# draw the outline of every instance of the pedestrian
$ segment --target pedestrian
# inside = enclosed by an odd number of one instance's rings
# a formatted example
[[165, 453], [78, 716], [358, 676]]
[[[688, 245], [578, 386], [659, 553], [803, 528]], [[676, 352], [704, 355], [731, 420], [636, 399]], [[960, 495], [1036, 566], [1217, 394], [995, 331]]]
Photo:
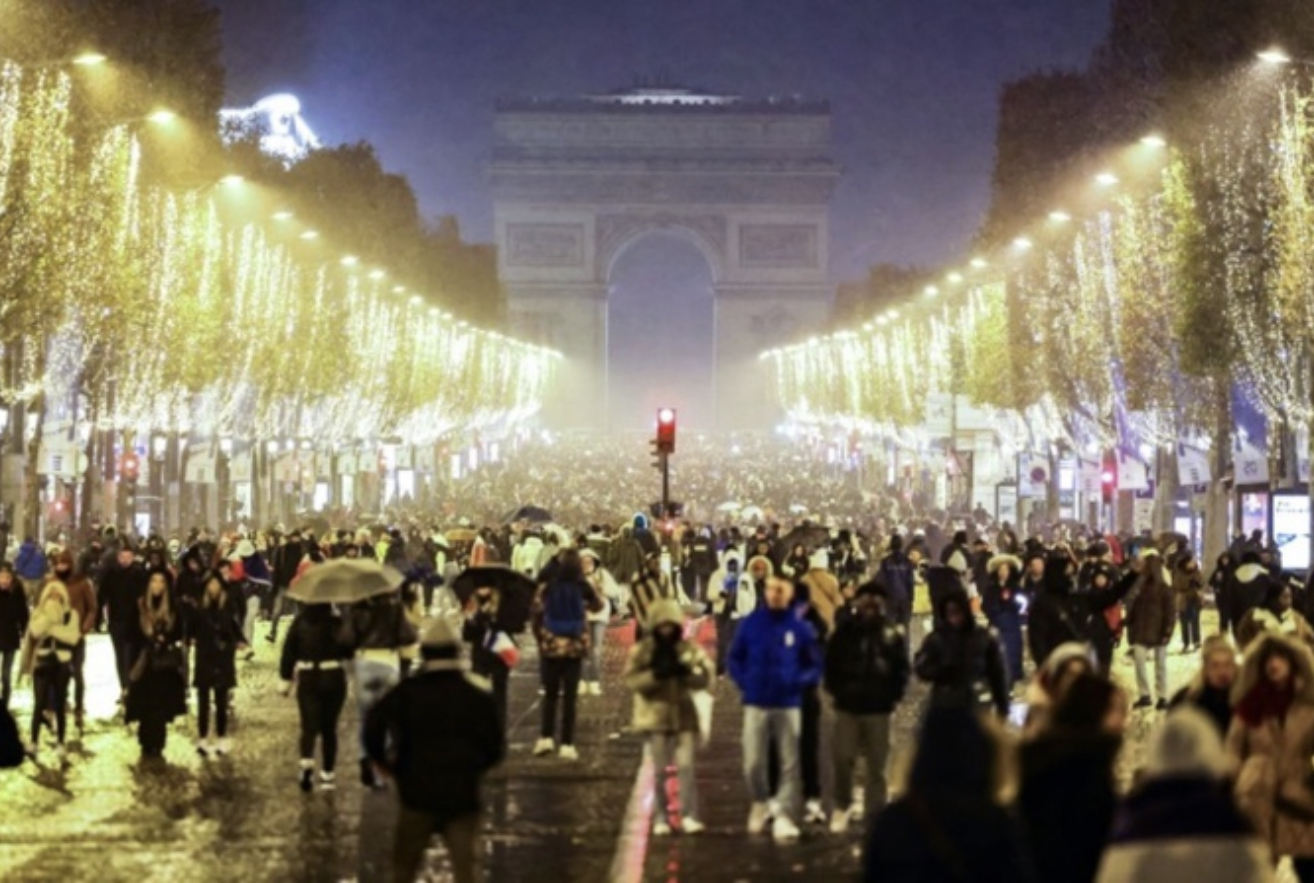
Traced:
[[125, 721], [138, 724], [138, 739], [143, 759], [161, 758], [167, 741], [167, 727], [173, 718], [187, 713], [186, 660], [183, 644], [185, 633], [181, 613], [176, 608], [167, 571], [156, 571], [148, 574], [146, 592], [138, 601], [137, 633], [131, 641], [137, 655], [130, 672]]
[[884, 616], [885, 588], [874, 582], [863, 585], [852, 602], [838, 613], [835, 630], [825, 648], [824, 687], [832, 697], [835, 715], [832, 749], [835, 795], [829, 830], [838, 834], [846, 832], [853, 812], [853, 777], [859, 758], [866, 764], [863, 815], [870, 823], [884, 807], [888, 796], [886, 765], [890, 751], [890, 716], [905, 694], [910, 672], [907, 640], [901, 629]]
[[726, 673], [726, 660], [739, 624], [757, 608], [757, 596], [751, 579], [740, 571], [741, 559], [738, 552], [730, 551], [723, 557], [721, 569], [713, 574], [708, 592], [712, 599], [712, 611], [715, 618], [717, 641], [716, 669], [718, 678]]
[[[228, 735], [228, 714], [231, 691], [236, 687], [236, 655], [247, 647], [241, 616], [242, 608], [233, 588], [226, 585], [217, 573], [212, 573], [206, 578], [200, 602], [187, 621], [188, 634], [194, 657], [193, 685], [197, 691], [197, 752], [202, 758], [227, 755], [232, 748]], [[213, 705], [216, 741], [210, 738], [211, 709]]]
[[1241, 674], [1232, 691], [1235, 712], [1226, 741], [1231, 769], [1235, 771], [1235, 791], [1237, 800], [1269, 847], [1274, 859], [1290, 855], [1297, 879], [1304, 883], [1314, 882], [1314, 791], [1310, 782], [1310, 746], [1314, 744], [1314, 657], [1307, 645], [1271, 631], [1260, 636], [1244, 658]]
[[145, 568], [138, 563], [130, 545], [126, 543], [115, 552], [113, 561], [103, 568], [98, 589], [98, 602], [111, 639], [120, 687], [119, 703], [124, 704], [130, 684], [130, 673], [139, 656], [142, 638], [140, 602], [144, 596], [148, 577]]
[[1228, 759], [1214, 724], [1202, 711], [1187, 705], [1173, 710], [1151, 737], [1142, 776], [1118, 808], [1096, 879], [1097, 883], [1158, 883], [1172, 879], [1195, 883], [1271, 883], [1275, 876], [1266, 845], [1234, 802], [1228, 787]]
[[[801, 696], [799, 754], [804, 803], [803, 820], [805, 824], [824, 824], [827, 820], [822, 801], [822, 783], [820, 757], [822, 706], [820, 682], [803, 689]], [[812, 627], [818, 650], [818, 658], [824, 660], [824, 648], [833, 626], [835, 605], [839, 598], [837, 581], [827, 573], [829, 584], [812, 579], [795, 580], [793, 605], [799, 619]], [[773, 748], [769, 756], [769, 787], [772, 794], [779, 790], [780, 765], [778, 748]], [[813, 599], [813, 586], [822, 586], [817, 604]], [[822, 593], [833, 587], [834, 598]]]
[[1044, 558], [1042, 585], [1028, 610], [1027, 637], [1033, 665], [1040, 668], [1059, 645], [1071, 642], [1085, 643], [1089, 637], [1089, 615], [1086, 597], [1076, 593], [1072, 559], [1064, 552], [1055, 549]]
[[[1133, 650], [1137, 685], [1140, 695], [1134, 707], [1140, 709], [1154, 707], [1162, 710], [1167, 708], [1167, 649], [1176, 625], [1176, 603], [1171, 584], [1171, 578], [1157, 550], [1149, 546], [1137, 558], [1139, 568], [1137, 580], [1127, 599], [1127, 634]], [[1155, 669], [1154, 699], [1146, 670], [1147, 657], [1153, 657]]]
[[503, 655], [494, 649], [501, 636], [505, 634], [505, 640], [514, 644], [514, 639], [500, 628], [498, 617], [502, 593], [495, 587], [484, 586], [476, 588], [468, 603], [462, 633], [463, 640], [470, 644], [472, 672], [490, 682], [493, 697], [504, 732], [507, 723], [509, 678], [511, 669]]
[[581, 692], [596, 696], [602, 695], [603, 653], [608, 626], [611, 616], [610, 598], [617, 594], [614, 581], [601, 565], [598, 553], [586, 548], [580, 554], [583, 573], [601, 604], [599, 610], [586, 612], [590, 643], [589, 654], [585, 662]]
[[1227, 619], [1231, 624], [1235, 638], [1240, 642], [1239, 626], [1252, 609], [1262, 606], [1266, 598], [1270, 597], [1275, 582], [1262, 564], [1259, 552], [1254, 550], [1246, 550], [1241, 554], [1240, 564], [1232, 573], [1225, 592], [1229, 602]]
[[[765, 605], [741, 621], [728, 657], [728, 672], [741, 692], [743, 705], [743, 766], [752, 803], [748, 823], [749, 834], [761, 833], [771, 817], [773, 838], [780, 840], [795, 840], [800, 834], [796, 823], [801, 809], [800, 750], [802, 694], [820, 682], [824, 663], [813, 627], [799, 617], [792, 604], [795, 589], [789, 581], [773, 577], [767, 581]], [[768, 754], [773, 743], [777, 749], [780, 763], [780, 787], [774, 808], [769, 802]]]
[[28, 604], [21, 584], [17, 578], [12, 565], [8, 562], [0, 562], [0, 707], [8, 708], [12, 692], [12, 679], [14, 663], [23, 645], [23, 641], [28, 629], [30, 614]]
[[1172, 584], [1182, 636], [1182, 654], [1200, 650], [1201, 643], [1200, 620], [1203, 603], [1204, 577], [1191, 550], [1187, 549], [1182, 551], [1173, 567]]
[[240, 592], [245, 602], [244, 632], [246, 649], [243, 660], [250, 662], [255, 658], [255, 629], [261, 611], [263, 600], [273, 590], [273, 577], [263, 556], [250, 539], [242, 538], [228, 559], [237, 571], [228, 583]]
[[944, 598], [935, 616], [941, 624], [933, 629], [916, 652], [913, 668], [918, 677], [931, 685], [933, 701], [958, 701], [984, 709], [993, 709], [1002, 719], [1008, 715], [1010, 694], [1007, 678], [1007, 668], [999, 641], [993, 630], [979, 625], [975, 620], [966, 591], [962, 590]]
[[1022, 562], [1014, 556], [1003, 554], [990, 558], [986, 566], [988, 575], [982, 591], [982, 609], [990, 625], [999, 636], [1008, 670], [1008, 683], [1013, 686], [1024, 679], [1023, 656], [1023, 615], [1025, 607], [1020, 590]]
[[393, 851], [393, 881], [409, 883], [417, 878], [432, 835], [439, 834], [446, 845], [455, 883], [472, 883], [480, 879], [481, 801], [479, 791], [482, 777], [505, 756], [505, 742], [495, 704], [485, 688], [476, 684], [462, 669], [459, 637], [447, 620], [438, 619], [426, 632], [421, 647], [422, 665], [419, 673], [390, 690], [368, 713], [365, 723], [365, 741], [370, 760], [388, 777], [396, 780], [400, 806]]
[[1110, 680], [1087, 671], [1077, 675], [1059, 696], [1042, 729], [1022, 742], [1019, 753], [1020, 781], [1017, 803], [1040, 883], [1092, 883], [1109, 833], [1116, 803], [1113, 765], [1120, 749], [1127, 707], [1119, 689]]
[[1287, 584], [1273, 580], [1267, 580], [1268, 594], [1260, 605], [1249, 609], [1235, 626], [1237, 644], [1243, 653], [1253, 644], [1260, 634], [1271, 631], [1283, 634], [1314, 648], [1314, 630], [1302, 614], [1293, 609], [1292, 590]]
[[1186, 705], [1193, 706], [1206, 715], [1216, 728], [1220, 739], [1226, 736], [1233, 713], [1231, 691], [1238, 674], [1238, 654], [1226, 635], [1213, 635], [1205, 640], [1201, 653], [1201, 666], [1188, 685], [1180, 690], [1170, 701], [1170, 709]]
[[1003, 767], [999, 739], [972, 706], [948, 700], [932, 702], [916, 739], [917, 747], [905, 791], [872, 821], [864, 855], [864, 880], [868, 883], [912, 883], [950, 881], [957, 883], [1033, 883], [1036, 878], [1018, 819], [1001, 801]]
[[289, 534], [281, 536], [279, 544], [273, 553], [273, 566], [272, 570], [275, 595], [273, 606], [270, 629], [267, 639], [271, 644], [277, 641], [280, 621], [290, 603], [287, 597], [287, 592], [300, 573], [302, 561], [305, 555], [302, 536], [299, 530], [294, 530]]
[[635, 640], [641, 639], [646, 632], [648, 615], [651, 608], [658, 600], [665, 599], [680, 600], [675, 586], [669, 575], [663, 570], [661, 552], [647, 554], [644, 568], [631, 584], [630, 604], [636, 625]]
[[61, 765], [66, 758], [67, 698], [74, 649], [81, 637], [80, 620], [70, 602], [66, 587], [57, 580], [46, 584], [31, 615], [23, 656], [23, 672], [32, 676], [34, 702], [28, 754], [35, 760], [38, 752], [40, 731], [43, 724], [54, 731], [57, 741], [56, 756]]
[[[584, 576], [579, 553], [572, 548], [560, 552], [558, 570], [552, 582], [542, 587], [536, 595], [533, 617], [540, 653], [544, 694], [539, 738], [534, 747], [535, 756], [549, 755], [555, 750], [563, 760], [578, 760], [578, 753], [575, 744], [575, 729], [578, 692], [582, 671], [582, 661], [589, 651], [590, 640], [586, 625], [586, 612], [601, 610], [602, 602]], [[561, 715], [558, 744], [557, 713], [560, 705]]]
[[319, 783], [321, 790], [333, 790], [336, 785], [335, 769], [338, 750], [338, 724], [347, 696], [346, 668], [352, 656], [352, 649], [339, 641], [343, 623], [330, 604], [306, 604], [294, 617], [285, 639], [280, 659], [279, 674], [284, 683], [284, 696], [291, 693], [294, 681], [300, 722], [298, 783], [303, 793], [313, 789], [315, 745], [319, 742], [321, 757]]
[[880, 562], [877, 579], [885, 587], [887, 598], [887, 617], [910, 635], [914, 586], [913, 567], [903, 549], [903, 538], [896, 532], [889, 539], [888, 553]]
[[672, 762], [676, 765], [680, 809], [679, 830], [687, 834], [697, 834], [705, 829], [699, 818], [699, 806], [695, 775], [695, 754], [699, 725], [694, 692], [709, 690], [713, 681], [712, 663], [698, 645], [684, 637], [684, 615], [678, 603], [669, 598], [655, 603], [650, 613], [650, 633], [632, 648], [628, 656], [624, 675], [626, 684], [634, 693], [633, 730], [646, 736], [649, 755], [655, 774], [653, 835], [662, 837], [671, 833], [667, 772]]
[[383, 786], [376, 778], [366, 750], [364, 725], [370, 708], [400, 680], [400, 653], [402, 648], [416, 642], [416, 632], [405, 612], [398, 592], [394, 591], [364, 600], [350, 607], [342, 618], [339, 642], [353, 651], [360, 730], [360, 782], [369, 789]]
[[1070, 641], [1056, 648], [1037, 670], [1025, 693], [1027, 709], [1023, 730], [1028, 736], [1046, 728], [1053, 709], [1068, 687], [1079, 675], [1097, 672], [1097, 668], [1088, 645]]
[[[1224, 551], [1216, 558], [1214, 570], [1209, 576], [1208, 585], [1213, 593], [1215, 606], [1219, 619], [1219, 630], [1223, 635], [1231, 634], [1231, 612], [1233, 604], [1230, 594], [1233, 571], [1236, 566], [1235, 560], [1230, 552]], [[1310, 595], [1307, 588], [1307, 600]]]
[[24, 589], [28, 605], [32, 607], [37, 603], [48, 568], [47, 558], [40, 545], [31, 537], [26, 537], [13, 561], [14, 569]]
[[86, 636], [95, 629], [97, 617], [97, 606], [95, 590], [87, 576], [76, 570], [75, 558], [68, 549], [60, 551], [53, 559], [53, 569], [50, 578], [64, 584], [72, 607], [79, 623], [80, 634], [70, 662], [70, 670], [74, 693], [74, 720], [79, 731], [83, 730], [85, 723], [85, 684], [84, 669], [86, 653]]

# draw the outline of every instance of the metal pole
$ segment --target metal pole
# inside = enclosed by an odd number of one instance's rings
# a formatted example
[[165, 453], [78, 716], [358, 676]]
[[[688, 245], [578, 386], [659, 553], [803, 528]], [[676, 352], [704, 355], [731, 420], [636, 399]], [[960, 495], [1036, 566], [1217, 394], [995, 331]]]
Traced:
[[669, 516], [670, 506], [670, 485], [669, 462], [669, 454], [663, 453], [661, 456], [662, 478], [662, 507], [661, 516], [663, 520]]

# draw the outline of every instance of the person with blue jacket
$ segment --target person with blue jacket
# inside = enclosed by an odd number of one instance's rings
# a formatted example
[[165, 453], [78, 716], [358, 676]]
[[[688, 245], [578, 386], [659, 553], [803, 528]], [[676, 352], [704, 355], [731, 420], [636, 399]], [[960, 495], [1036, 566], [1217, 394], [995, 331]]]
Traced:
[[[796, 822], [801, 806], [800, 748], [802, 698], [805, 691], [821, 682], [824, 655], [813, 626], [800, 616], [793, 603], [794, 586], [787, 580], [773, 576], [767, 582], [763, 605], [741, 621], [728, 657], [728, 672], [741, 692], [744, 714], [742, 737], [745, 775], [752, 802], [748, 823], [749, 833], [760, 833], [773, 815], [772, 835], [777, 840], [794, 840], [800, 835]], [[780, 760], [780, 793], [774, 809], [769, 802], [768, 755], [774, 741]]]

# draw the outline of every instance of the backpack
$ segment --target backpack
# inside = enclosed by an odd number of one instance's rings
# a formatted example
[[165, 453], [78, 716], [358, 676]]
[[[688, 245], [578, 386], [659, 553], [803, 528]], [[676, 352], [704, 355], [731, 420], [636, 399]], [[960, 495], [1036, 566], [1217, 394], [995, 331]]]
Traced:
[[565, 582], [557, 582], [550, 585], [546, 591], [544, 602], [544, 624], [548, 632], [557, 637], [579, 638], [583, 633], [585, 621], [585, 607], [582, 593], [576, 584]]

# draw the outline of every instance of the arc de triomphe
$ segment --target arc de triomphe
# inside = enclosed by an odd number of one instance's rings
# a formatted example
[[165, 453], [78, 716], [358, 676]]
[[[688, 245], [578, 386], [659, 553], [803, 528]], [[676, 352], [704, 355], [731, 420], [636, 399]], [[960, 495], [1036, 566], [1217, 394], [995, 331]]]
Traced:
[[612, 266], [628, 247], [654, 230], [681, 234], [701, 251], [711, 269], [715, 296], [716, 424], [721, 429], [763, 428], [771, 418], [758, 353], [818, 329], [825, 321], [833, 290], [828, 283], [828, 203], [840, 171], [830, 157], [830, 117], [827, 105], [789, 100], [749, 101], [676, 89], [641, 89], [568, 101], [521, 101], [499, 104], [495, 125], [495, 153], [489, 168], [501, 277], [506, 288], [510, 325], [515, 335], [555, 347], [567, 360], [546, 420], [559, 428], [598, 428], [606, 419], [599, 411], [607, 373], [607, 292]]

